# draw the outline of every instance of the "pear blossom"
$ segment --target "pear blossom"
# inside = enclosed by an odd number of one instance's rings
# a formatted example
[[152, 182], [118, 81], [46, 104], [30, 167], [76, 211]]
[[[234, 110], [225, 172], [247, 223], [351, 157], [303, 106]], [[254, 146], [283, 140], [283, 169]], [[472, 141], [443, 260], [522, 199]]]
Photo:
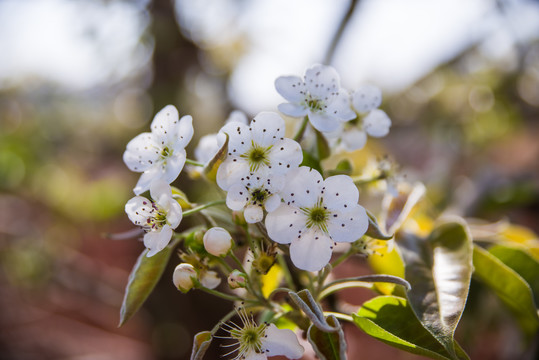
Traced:
[[386, 136], [389, 132], [391, 121], [387, 114], [383, 110], [377, 109], [381, 105], [382, 97], [381, 89], [371, 85], [364, 85], [356, 89], [352, 94], [352, 106], [358, 114], [358, 126], [344, 126], [340, 133], [342, 144], [346, 150], [357, 150], [363, 148], [367, 141], [367, 135], [377, 138]]
[[278, 114], [270, 112], [260, 112], [251, 122], [249, 126], [237, 122], [228, 124], [226, 129], [229, 139], [227, 157], [223, 163], [219, 166], [216, 179], [218, 184], [223, 190], [228, 191], [232, 185], [239, 183], [241, 179], [252, 173], [268, 176], [278, 177], [299, 166], [303, 158], [301, 147], [296, 141], [284, 137], [285, 129], [285, 122]]
[[127, 144], [127, 148], [123, 155], [123, 160], [130, 170], [143, 173], [133, 191], [137, 196], [149, 189], [151, 182], [156, 179], [161, 179], [170, 184], [176, 179], [183, 168], [186, 160], [186, 155], [185, 148], [193, 136], [192, 116], [187, 115], [179, 119], [178, 110], [172, 105], [168, 105], [157, 113], [151, 124], [151, 132], [145, 132], [135, 137]]
[[255, 173], [251, 173], [241, 178], [239, 182], [233, 184], [229, 189], [227, 194], [226, 203], [231, 210], [238, 211], [244, 210], [244, 217], [247, 223], [256, 223], [263, 220], [263, 209], [265, 208], [268, 213], [274, 210], [281, 204], [281, 198], [278, 192], [284, 187], [284, 177], [274, 176], [270, 175], [266, 176]]
[[368, 228], [368, 219], [365, 209], [358, 204], [359, 193], [351, 178], [345, 175], [335, 175], [324, 180], [318, 171], [305, 167], [299, 167], [287, 175], [285, 188], [280, 192], [284, 202], [274, 211], [268, 214], [265, 222], [269, 237], [274, 241], [283, 244], [290, 244], [290, 254], [292, 262], [300, 269], [311, 271], [317, 271], [323, 268], [330, 260], [335, 242], [351, 243], [362, 237]]
[[154, 180], [150, 186], [150, 194], [153, 201], [141, 196], [136, 196], [130, 199], [125, 206], [125, 210], [129, 218], [134, 224], [142, 227], [145, 231], [144, 240], [144, 244], [148, 250], [147, 256], [150, 257], [154, 255], [165, 248], [169, 243], [173, 233], [173, 229], [177, 228], [182, 218], [182, 209], [178, 202], [172, 196], [171, 188], [167, 183], [162, 180]]
[[230, 250], [233, 244], [232, 238], [229, 232], [223, 228], [219, 227], [212, 227], [206, 231], [203, 237], [203, 241], [204, 247], [207, 252], [215, 256], [223, 256], [227, 254]]
[[282, 76], [276, 79], [275, 86], [278, 93], [286, 99], [289, 103], [283, 103], [278, 106], [279, 111], [286, 115], [294, 117], [299, 117], [308, 116], [311, 125], [318, 130], [324, 132], [330, 132], [336, 130], [341, 123], [354, 119], [356, 115], [352, 110], [350, 106], [350, 97], [348, 92], [340, 87], [340, 79], [338, 74], [334, 67], [317, 64], [306, 70], [306, 71], [303, 79], [297, 76]]
[[227, 356], [236, 353], [232, 360], [265, 360], [270, 356], [284, 356], [290, 359], [297, 359], [301, 358], [304, 352], [304, 348], [300, 345], [296, 335], [291, 329], [279, 329], [275, 324], [269, 323], [263, 323], [258, 325], [251, 315], [246, 312], [242, 307], [237, 312], [241, 321], [241, 326], [231, 322], [224, 323], [222, 326], [230, 335], [222, 338], [234, 341], [224, 347], [235, 347], [229, 352], [223, 356]]
[[185, 293], [194, 287], [194, 283], [193, 279], [197, 279], [198, 275], [193, 265], [186, 263], [182, 263], [177, 265], [173, 273], [173, 282], [177, 289]]

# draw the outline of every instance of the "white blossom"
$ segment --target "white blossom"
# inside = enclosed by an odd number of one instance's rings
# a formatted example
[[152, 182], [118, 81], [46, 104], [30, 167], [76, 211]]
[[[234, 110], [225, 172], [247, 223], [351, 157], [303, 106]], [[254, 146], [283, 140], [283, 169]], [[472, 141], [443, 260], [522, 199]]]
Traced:
[[125, 210], [129, 218], [134, 224], [142, 227], [145, 231], [144, 240], [144, 244], [148, 250], [147, 256], [151, 257], [166, 247], [170, 241], [174, 230], [179, 224], [182, 218], [182, 211], [181, 207], [176, 200], [172, 198], [172, 194], [170, 186], [162, 180], [156, 180], [150, 184], [150, 194], [153, 201], [141, 196], [135, 196], [128, 201], [125, 206]]
[[265, 323], [258, 325], [250, 314], [248, 314], [242, 307], [237, 312], [241, 321], [241, 326], [231, 322], [224, 323], [223, 327], [230, 335], [222, 338], [228, 339], [234, 342], [224, 346], [227, 347], [234, 347], [231, 351], [223, 356], [235, 354], [233, 360], [266, 360], [268, 356], [284, 356], [290, 359], [297, 359], [301, 358], [304, 352], [304, 348], [299, 343], [297, 337], [294, 332], [288, 329], [279, 329], [275, 324]]
[[173, 282], [177, 289], [185, 293], [189, 291], [194, 285], [193, 279], [197, 279], [197, 273], [195, 269], [191, 264], [186, 263], [182, 263], [177, 265], [173, 273]]
[[192, 117], [188, 115], [184, 116], [180, 119], [177, 109], [172, 105], [168, 105], [157, 113], [151, 124], [151, 132], [146, 132], [138, 135], [129, 142], [123, 156], [123, 160], [130, 170], [137, 172], [143, 172], [136, 186], [133, 191], [137, 196], [149, 189], [151, 182], [156, 179], [160, 179], [170, 184], [176, 179], [183, 168], [186, 160], [186, 155], [185, 148], [191, 139], [193, 134]]
[[239, 183], [243, 177], [248, 176], [251, 172], [266, 176], [281, 176], [300, 165], [303, 157], [300, 145], [296, 141], [284, 137], [285, 129], [285, 122], [278, 114], [270, 112], [260, 112], [251, 122], [249, 126], [237, 122], [228, 124], [225, 129], [229, 136], [227, 158], [219, 167], [217, 173], [217, 183], [223, 190], [228, 191], [232, 185]]
[[230, 250], [233, 243], [232, 238], [229, 232], [223, 228], [219, 227], [212, 227], [206, 231], [203, 237], [203, 241], [204, 247], [207, 252], [215, 256], [223, 256], [227, 254]]
[[272, 240], [282, 244], [290, 244], [290, 255], [293, 263], [300, 269], [311, 271], [317, 271], [321, 269], [330, 261], [333, 248], [335, 242], [354, 242], [363, 236], [368, 227], [368, 219], [365, 209], [358, 204], [359, 193], [351, 178], [345, 175], [332, 176], [324, 180], [318, 172], [307, 167], [301, 167], [289, 173], [286, 179], [286, 185], [281, 194], [284, 201], [276, 210], [268, 214], [265, 221], [268, 234]]
[[333, 67], [317, 64], [306, 70], [305, 74], [303, 79], [297, 76], [282, 76], [276, 79], [275, 86], [278, 93], [286, 99], [289, 103], [283, 103], [278, 106], [279, 111], [286, 115], [296, 117], [308, 116], [309, 120], [313, 127], [322, 132], [331, 132], [338, 128], [341, 123], [354, 119], [357, 115], [351, 110], [350, 103], [350, 97], [347, 91], [341, 88], [339, 75]]

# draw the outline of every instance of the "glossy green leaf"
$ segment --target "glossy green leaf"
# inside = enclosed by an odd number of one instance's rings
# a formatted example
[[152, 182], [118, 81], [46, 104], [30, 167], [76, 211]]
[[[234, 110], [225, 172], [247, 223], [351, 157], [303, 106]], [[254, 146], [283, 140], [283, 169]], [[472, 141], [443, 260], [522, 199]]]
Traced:
[[121, 326], [136, 313], [150, 294], [160, 279], [167, 265], [172, 253], [172, 247], [169, 246], [151, 257], [147, 257], [147, 249], [142, 252], [133, 268], [128, 280], [120, 313], [120, 321], [119, 326]]
[[212, 333], [209, 331], [203, 331], [196, 334], [194, 338], [192, 351], [190, 359], [193, 360], [202, 360], [205, 354], [211, 343], [212, 339]]
[[446, 349], [453, 359], [457, 357], [454, 345], [454, 333], [465, 306], [468, 294], [473, 269], [472, 262], [472, 244], [467, 227], [463, 221], [458, 219], [439, 224], [425, 240], [409, 234], [403, 236], [399, 244], [405, 265], [405, 279], [411, 284], [412, 288], [407, 294], [411, 308], [423, 325]]
[[338, 330], [331, 332], [326, 332], [313, 325], [310, 326], [308, 332], [307, 337], [313, 348], [316, 354], [320, 360], [346, 360], [346, 343], [343, 330], [340, 324], [334, 315], [330, 315], [326, 318], [326, 322], [331, 326]]
[[[387, 344], [408, 352], [437, 359], [451, 359], [452, 357], [444, 347], [428, 330], [423, 327], [408, 304], [406, 299], [394, 296], [379, 296], [364, 303], [357, 314], [352, 314], [355, 324], [369, 335], [382, 341]], [[467, 359], [467, 356], [461, 348], [455, 342], [455, 346], [458, 358]]]
[[491, 247], [488, 251], [521, 276], [528, 284], [531, 288], [534, 298], [536, 306], [539, 302], [539, 262], [523, 247], [496, 245]]
[[505, 264], [499, 259], [487, 251], [478, 246], [474, 246], [474, 255], [473, 262], [475, 269], [474, 276], [481, 280], [485, 284], [490, 287], [515, 315], [526, 335], [533, 336], [539, 328], [539, 319], [533, 297], [532, 291], [528, 283], [515, 271]]

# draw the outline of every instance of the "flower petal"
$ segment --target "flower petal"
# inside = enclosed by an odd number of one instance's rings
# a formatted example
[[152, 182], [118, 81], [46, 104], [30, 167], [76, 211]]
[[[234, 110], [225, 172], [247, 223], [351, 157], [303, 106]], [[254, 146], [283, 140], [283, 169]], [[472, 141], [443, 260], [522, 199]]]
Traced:
[[285, 132], [285, 122], [277, 113], [271, 112], [261, 112], [255, 116], [250, 125], [251, 129], [252, 138], [259, 146], [267, 147], [274, 144], [275, 142], [283, 139]]
[[243, 111], [238, 110], [234, 110], [228, 115], [230, 116], [226, 119], [225, 123], [238, 122], [246, 125], [247, 123], [248, 125], [248, 119], [246, 115]]
[[288, 138], [284, 138], [276, 143], [274, 145], [271, 149], [268, 157], [269, 157], [271, 165], [273, 171], [278, 174], [282, 174], [288, 171], [298, 167], [301, 163], [303, 159], [303, 155], [300, 144], [293, 140]]
[[220, 132], [225, 133], [229, 135], [228, 154], [231, 155], [239, 156], [247, 151], [251, 146], [251, 141], [252, 137], [251, 132], [249, 129], [249, 126], [238, 122], [232, 122], [227, 124], [221, 128]]
[[306, 166], [302, 166], [291, 171], [286, 177], [286, 184], [281, 193], [283, 200], [289, 205], [293, 204], [294, 206], [301, 207], [311, 207], [315, 205], [321, 193], [323, 183], [323, 179], [319, 172]]
[[221, 280], [216, 272], [211, 270], [203, 273], [200, 278], [200, 283], [205, 287], [209, 289], [213, 289], [217, 287], [220, 284]]
[[278, 93], [282, 96], [288, 101], [294, 103], [298, 103], [304, 100], [305, 96], [305, 85], [300, 77], [296, 76], [280, 76], [275, 81], [275, 87]]
[[218, 134], [208, 134], [201, 137], [194, 151], [195, 159], [200, 162], [205, 164], [211, 160], [220, 149], [218, 137]]
[[135, 196], [128, 201], [125, 206], [125, 211], [131, 221], [136, 225], [140, 226], [144, 226], [148, 218], [150, 217], [153, 210], [152, 206], [151, 201], [144, 197], [140, 196]]
[[265, 224], [270, 238], [277, 243], [286, 244], [297, 238], [299, 234], [305, 230], [306, 224], [306, 217], [297, 207], [281, 204], [278, 208], [266, 216]]
[[229, 188], [226, 199], [226, 204], [228, 208], [234, 211], [238, 211], [242, 210], [250, 199], [250, 195], [248, 190], [243, 184], [238, 182], [234, 184]]
[[352, 95], [352, 103], [354, 108], [360, 113], [365, 113], [377, 108], [381, 105], [382, 99], [382, 94], [381, 90], [377, 87], [370, 85], [363, 85], [354, 91]]
[[331, 102], [326, 109], [326, 114], [333, 117], [337, 118], [341, 121], [348, 121], [353, 119], [357, 116], [355, 112], [351, 109], [350, 98], [348, 92], [344, 89], [340, 89]]
[[330, 217], [328, 223], [328, 230], [333, 240], [337, 242], [354, 242], [363, 236], [367, 230], [368, 226], [368, 217], [364, 208], [359, 205], [355, 205], [351, 211], [343, 212], [335, 211]]
[[300, 345], [296, 335], [291, 329], [279, 329], [273, 324], [269, 324], [266, 329], [265, 336], [262, 340], [262, 347], [266, 352], [266, 356], [279, 356], [277, 355], [285, 356], [290, 359], [297, 359], [301, 358], [304, 352], [304, 348]]
[[272, 195], [265, 201], [264, 206], [266, 210], [268, 213], [273, 211], [277, 209], [281, 204], [281, 198], [279, 195], [275, 194], [273, 195]]
[[338, 74], [334, 67], [317, 64], [306, 70], [305, 75], [305, 85], [309, 93], [315, 98], [322, 100], [333, 93], [337, 92], [340, 87], [340, 79]]
[[152, 166], [160, 157], [161, 148], [155, 135], [149, 132], [145, 132], [138, 135], [129, 142], [123, 155], [123, 159], [128, 168], [132, 171], [139, 172], [143, 172]]
[[253, 224], [262, 221], [263, 217], [263, 210], [261, 206], [257, 205], [247, 205], [245, 208], [244, 213], [244, 217], [247, 223], [249, 223]]
[[153, 200], [160, 205], [161, 205], [165, 202], [167, 198], [171, 198], [172, 194], [170, 185], [161, 179], [157, 179], [151, 183], [150, 188], [150, 194]]
[[249, 174], [249, 165], [247, 161], [239, 157], [234, 156], [226, 159], [219, 167], [216, 175], [216, 179], [218, 186], [222, 189], [226, 191], [235, 183], [241, 182], [241, 177]]
[[375, 109], [368, 114], [363, 120], [364, 128], [369, 135], [373, 137], [381, 137], [385, 136], [389, 133], [389, 129], [391, 125], [391, 121], [387, 114], [383, 110]]
[[278, 105], [278, 110], [284, 114], [288, 116], [295, 117], [300, 117], [304, 116], [308, 114], [308, 108], [305, 106], [300, 104], [292, 103], [282, 103]]
[[148, 190], [149, 190], [151, 182], [162, 177], [162, 169], [161, 164], [158, 163], [153, 165], [153, 166], [142, 173], [134, 189], [133, 190], [136, 195], [139, 195]]
[[165, 143], [164, 145], [173, 143], [177, 141], [177, 137], [179, 132], [179, 116], [178, 111], [175, 106], [171, 105], [167, 105], [161, 110], [156, 114], [152, 122], [151, 127], [152, 133], [154, 134]]
[[327, 178], [324, 182], [324, 196], [323, 194], [324, 203], [330, 210], [345, 211], [351, 210], [353, 206], [357, 205], [359, 197], [359, 191], [351, 178], [346, 175], [337, 175]]
[[165, 181], [170, 184], [178, 177], [182, 170], [184, 166], [186, 159], [186, 152], [184, 148], [177, 150], [176, 149], [172, 155], [166, 158], [165, 162], [167, 163], [163, 162], [163, 172], [161, 178]]
[[177, 142], [181, 147], [185, 148], [188, 144], [192, 138], [194, 130], [192, 123], [193, 119], [190, 115], [185, 115], [180, 119], [178, 128], [177, 132], [173, 141]]
[[354, 128], [342, 132], [342, 144], [344, 145], [345, 149], [350, 151], [362, 149], [365, 145], [367, 141], [367, 135], [364, 131]]
[[301, 269], [309, 271], [316, 271], [320, 270], [329, 263], [332, 253], [333, 242], [326, 234], [313, 227], [306, 232], [302, 234], [292, 241], [290, 248], [290, 253], [291, 259], [295, 266]]
[[144, 244], [149, 250], [146, 256], [150, 257], [154, 255], [162, 250], [167, 246], [170, 241], [173, 232], [169, 225], [165, 225], [160, 231], [153, 231], [149, 232], [144, 235]]
[[327, 114], [316, 113], [310, 112], [308, 116], [309, 116], [309, 120], [312, 126], [319, 131], [324, 132], [330, 132], [336, 130], [340, 124], [340, 120]]

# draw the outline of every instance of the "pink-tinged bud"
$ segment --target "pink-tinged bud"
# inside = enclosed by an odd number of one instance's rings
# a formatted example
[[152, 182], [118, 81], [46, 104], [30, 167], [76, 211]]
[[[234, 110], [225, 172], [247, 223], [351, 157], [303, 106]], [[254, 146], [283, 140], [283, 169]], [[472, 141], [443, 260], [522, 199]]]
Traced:
[[173, 276], [173, 283], [178, 289], [184, 293], [187, 293], [192, 287], [193, 289], [194, 283], [193, 278], [197, 280], [197, 273], [194, 267], [190, 264], [186, 263], [182, 263], [177, 266], [174, 271]]
[[204, 246], [207, 252], [215, 256], [225, 256], [230, 250], [233, 244], [231, 235], [224, 229], [220, 227], [213, 227], [208, 230], [204, 235], [203, 240]]
[[243, 288], [246, 286], [246, 274], [236, 269], [232, 271], [229, 275], [227, 280], [228, 280], [229, 287], [232, 289]]

